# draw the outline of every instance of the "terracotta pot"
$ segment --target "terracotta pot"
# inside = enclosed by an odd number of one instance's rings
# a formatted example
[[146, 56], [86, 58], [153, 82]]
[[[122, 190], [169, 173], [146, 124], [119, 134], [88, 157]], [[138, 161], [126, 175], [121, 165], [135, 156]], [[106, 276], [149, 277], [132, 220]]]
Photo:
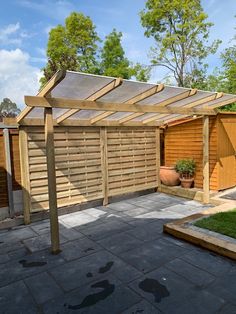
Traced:
[[193, 184], [194, 178], [187, 178], [189, 179], [184, 178], [180, 178], [181, 183], [181, 187], [186, 188], [191, 188], [192, 184]]
[[179, 176], [180, 175], [176, 172], [174, 167], [170, 167], [162, 166], [160, 168], [160, 179], [163, 184], [169, 186], [175, 186], [179, 185], [180, 181]]

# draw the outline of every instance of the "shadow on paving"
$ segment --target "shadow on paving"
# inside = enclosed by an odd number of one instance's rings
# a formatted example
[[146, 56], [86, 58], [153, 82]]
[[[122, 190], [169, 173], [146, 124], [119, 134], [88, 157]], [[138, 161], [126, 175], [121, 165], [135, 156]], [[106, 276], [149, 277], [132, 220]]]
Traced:
[[236, 200], [236, 191], [234, 192], [232, 192], [224, 195], [220, 197], [220, 198], [232, 200]]
[[164, 223], [184, 216], [202, 210], [201, 204], [176, 197], [167, 197], [156, 193], [146, 196], [111, 204], [106, 207], [91, 208], [80, 212], [60, 216], [60, 235], [62, 252], [58, 255], [51, 255], [49, 251], [50, 241], [49, 220], [44, 221], [6, 231], [0, 231], [0, 313], [6, 313], [139, 313], [236, 313], [236, 301], [235, 297], [236, 283], [236, 268], [234, 262], [171, 237], [162, 233]]

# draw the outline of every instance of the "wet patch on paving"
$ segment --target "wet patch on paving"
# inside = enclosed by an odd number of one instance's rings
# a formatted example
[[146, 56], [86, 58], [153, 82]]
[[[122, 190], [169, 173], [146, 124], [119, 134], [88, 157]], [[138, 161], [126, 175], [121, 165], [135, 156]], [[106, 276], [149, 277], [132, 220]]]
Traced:
[[145, 292], [153, 294], [154, 298], [157, 303], [161, 302], [162, 298], [167, 297], [170, 295], [170, 294], [167, 288], [157, 280], [151, 278], [147, 278], [145, 279], [139, 283], [139, 288], [143, 290]]

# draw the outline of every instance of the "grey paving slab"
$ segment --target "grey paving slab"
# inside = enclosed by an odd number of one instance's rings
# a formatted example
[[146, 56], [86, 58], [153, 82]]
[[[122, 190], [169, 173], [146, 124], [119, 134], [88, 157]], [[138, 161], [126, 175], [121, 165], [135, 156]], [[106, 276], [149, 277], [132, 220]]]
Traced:
[[135, 291], [141, 295], [164, 313], [177, 313], [182, 314], [197, 313], [195, 314], [204, 313], [204, 314], [211, 313], [215, 313], [225, 304], [224, 300], [215, 296], [209, 292], [201, 290], [181, 276], [163, 267], [162, 267], [157, 270], [149, 273], [135, 281], [129, 285]]
[[125, 214], [128, 216], [134, 217], [135, 218], [136, 216], [150, 212], [150, 208], [138, 207], [136, 207], [136, 208], [125, 211]]
[[132, 228], [133, 227], [126, 223], [122, 220], [116, 217], [110, 217], [109, 219], [102, 224], [92, 226], [81, 230], [79, 229], [82, 233], [90, 238], [97, 240], [98, 240], [109, 237], [113, 234], [118, 233], [132, 229]]
[[104, 210], [96, 208], [91, 208], [83, 210], [84, 213], [92, 216], [97, 218], [101, 218], [105, 216], [107, 212], [105, 211], [107, 210]]
[[193, 265], [198, 267], [216, 276], [220, 276], [228, 272], [232, 268], [233, 264], [234, 263], [227, 259], [225, 259], [213, 253], [208, 252], [208, 251], [198, 249], [192, 251], [185, 255], [181, 256], [181, 260], [182, 259]]
[[141, 276], [141, 273], [133, 267], [127, 264], [123, 261], [112, 254], [104, 250], [79, 259], [68, 263], [63, 266], [52, 269], [50, 272], [64, 290], [67, 291], [71, 290], [89, 283], [95, 280], [99, 280], [105, 275], [113, 274], [119, 280], [123, 282], [129, 282]]
[[163, 209], [167, 207], [168, 205], [161, 202], [157, 200], [154, 200], [146, 198], [146, 199], [141, 200], [143, 201], [138, 201], [136, 204], [136, 206], [142, 207], [150, 211], [153, 210], [153, 211], [156, 210], [158, 211]]
[[38, 274], [25, 279], [25, 283], [28, 287], [33, 297], [37, 304], [41, 304], [44, 303], [49, 300], [63, 294], [63, 290], [62, 290], [48, 273], [44, 272], [39, 274]]
[[[34, 252], [40, 251], [51, 247], [51, 238], [49, 233], [46, 233], [35, 237], [24, 240], [23, 241], [23, 242], [25, 246], [29, 251], [33, 253]], [[60, 234], [60, 243], [64, 243], [68, 240]]]
[[94, 253], [102, 249], [102, 247], [93, 241], [89, 239], [84, 237], [84, 238], [74, 241], [68, 242], [62, 245], [61, 248], [62, 249], [61, 256], [66, 259], [65, 260], [69, 261], [75, 259]]
[[155, 194], [157, 193], [154, 193], [146, 195], [146, 198], [150, 200], [158, 201], [164, 204], [170, 205], [175, 204], [182, 203], [186, 202], [186, 199], [184, 198], [179, 197], [165, 194], [163, 193]]
[[228, 303], [217, 313], [222, 314], [236, 314], [236, 305], [235, 305]]
[[136, 238], [143, 241], [151, 241], [155, 239], [160, 238], [160, 234], [162, 234], [163, 230], [163, 224], [158, 221], [154, 221], [148, 224], [141, 224], [137, 226], [131, 230], [127, 231], [128, 234], [131, 235]]
[[171, 260], [186, 253], [187, 251], [186, 249], [179, 246], [173, 244], [161, 238], [151, 242], [147, 242], [143, 243], [140, 247], [134, 249], [120, 254], [120, 256], [123, 260], [137, 268], [139, 270], [145, 273], [155, 269], [161, 266]]
[[11, 245], [25, 239], [26, 239], [38, 236], [37, 235], [37, 233], [33, 231], [30, 227], [22, 226], [11, 230], [11, 231], [6, 234], [3, 235], [1, 239], [1, 242], [4, 242], [5, 244], [9, 243], [7, 244]]
[[107, 207], [116, 211], [126, 211], [131, 209], [135, 209], [137, 206], [138, 205], [128, 203], [128, 202], [123, 201], [121, 202], [113, 203], [108, 205]]
[[138, 303], [132, 306], [128, 309], [121, 313], [122, 314], [156, 314], [161, 314], [161, 311], [159, 310], [150, 303], [145, 300], [143, 300]]
[[208, 285], [216, 279], [216, 277], [212, 275], [208, 272], [204, 271], [203, 270], [188, 263], [178, 258], [177, 258], [165, 264], [165, 267], [180, 275], [194, 284], [200, 287], [203, 287]]
[[28, 255], [23, 258], [17, 259], [0, 265], [0, 288], [11, 283], [28, 277], [34, 274], [39, 273], [45, 271], [50, 268], [66, 262], [60, 255], [53, 255], [48, 251], [42, 251], [29, 255]]
[[32, 223], [30, 226], [31, 229], [38, 234], [41, 235], [45, 233], [49, 233], [50, 231], [50, 222], [47, 218], [47, 220], [45, 220], [38, 222]]
[[130, 289], [122, 285], [117, 285], [112, 279], [108, 278], [108, 279], [105, 278], [101, 280], [94, 282], [87, 286], [77, 290], [72, 293], [66, 295], [62, 298], [55, 299], [45, 304], [43, 308], [45, 314], [58, 313], [62, 314], [65, 313], [85, 313], [102, 314], [106, 313], [119, 314], [127, 308], [140, 301], [142, 298]]
[[133, 237], [126, 232], [126, 233], [117, 234], [113, 235], [108, 238], [98, 241], [99, 244], [106, 249], [116, 254], [127, 251], [136, 247], [140, 247], [138, 246], [144, 242], [140, 240], [134, 237]]
[[4, 254], [0, 254], [0, 264], [5, 263], [10, 260], [10, 258], [8, 254], [6, 253]]
[[11, 260], [18, 259], [22, 259], [22, 258], [27, 256], [31, 253], [25, 248], [27, 247], [20, 247], [20, 248], [14, 251], [9, 252], [8, 255]]
[[210, 286], [209, 284], [208, 290], [210, 291], [217, 296], [223, 298], [229, 302], [235, 305], [236, 305], [236, 299], [235, 295], [236, 289], [236, 269], [234, 266], [231, 270], [222, 276], [218, 277]]
[[163, 211], [167, 210], [171, 212], [177, 213], [185, 215], [191, 215], [193, 213], [202, 211], [202, 206], [195, 207], [191, 205], [187, 204], [176, 204], [178, 205], [173, 205], [168, 207], [165, 209], [163, 209]]
[[[59, 217], [62, 252], [58, 255], [51, 255], [49, 249], [50, 244], [49, 221], [45, 220], [31, 225], [18, 227], [8, 231], [0, 231], [0, 313], [7, 313], [110, 313], [136, 313], [164, 313], [177, 314], [234, 313], [236, 305], [235, 297], [236, 267], [234, 262], [162, 233], [164, 223], [187, 216], [204, 208], [201, 204], [177, 197], [165, 195], [160, 193], [152, 193], [143, 196], [103, 206], [88, 209]], [[33, 253], [29, 252], [30, 245]]]
[[70, 227], [76, 227], [86, 225], [90, 223], [94, 222], [98, 220], [98, 218], [87, 214], [82, 211], [74, 213], [73, 213], [61, 216], [59, 218], [60, 223], [63, 223], [66, 227], [66, 225]]
[[24, 314], [34, 314], [39, 313], [39, 310], [36, 305], [33, 299], [23, 281], [19, 281], [14, 283], [13, 283], [4, 287], [0, 288], [0, 312], [3, 314], [17, 314], [15, 313]]
[[19, 241], [17, 241], [13, 243], [8, 243], [10, 242], [5, 243], [3, 238], [2, 240], [1, 238], [0, 245], [0, 250], [1, 254], [12, 252], [13, 252], [23, 247], [24, 247], [22, 243]]
[[172, 212], [167, 210], [163, 211], [153, 211], [140, 215], [136, 216], [137, 219], [150, 219], [148, 218], [155, 219], [172, 219], [172, 220], [176, 219], [180, 219], [186, 216], [185, 214], [176, 213]]

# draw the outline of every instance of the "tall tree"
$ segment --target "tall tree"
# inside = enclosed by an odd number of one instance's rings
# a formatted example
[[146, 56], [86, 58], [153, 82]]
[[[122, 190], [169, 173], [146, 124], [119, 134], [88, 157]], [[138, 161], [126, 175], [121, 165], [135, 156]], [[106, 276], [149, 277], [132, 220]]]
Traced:
[[150, 68], [139, 63], [134, 64], [129, 61], [125, 54], [124, 48], [122, 46], [122, 32], [118, 32], [115, 28], [109, 35], [107, 35], [102, 48], [101, 53], [100, 74], [117, 77], [121, 77], [127, 79], [129, 79], [134, 76], [138, 81], [147, 81], [150, 77]]
[[122, 34], [121, 32], [117, 32], [114, 28], [113, 31], [108, 35], [106, 37], [101, 53], [101, 73], [108, 76], [121, 77], [127, 79], [131, 78], [134, 73], [134, 71], [130, 64], [129, 60], [125, 56], [125, 52], [121, 44]]
[[[228, 48], [222, 53], [221, 57], [223, 61], [223, 64], [224, 74], [226, 82], [226, 86], [227, 92], [231, 93], [236, 94], [236, 45], [232, 45], [234, 46]], [[236, 41], [236, 37], [235, 35], [235, 39]]]
[[169, 69], [173, 74], [177, 82], [178, 86], [187, 86], [191, 81], [192, 72], [200, 71], [204, 71], [204, 60], [210, 53], [215, 53], [220, 42], [218, 39], [209, 45], [205, 45], [208, 41], [210, 27], [214, 24], [207, 22], [207, 16], [204, 12], [200, 0], [147, 0], [145, 9], [140, 12], [141, 22], [144, 28], [146, 28], [145, 35], [148, 37], [153, 37], [155, 41], [155, 47], [151, 47], [151, 61], [152, 65], [163, 66]]
[[17, 107], [16, 103], [12, 102], [9, 98], [4, 98], [2, 102], [0, 104], [0, 118], [9, 117], [15, 117], [20, 113], [20, 109]]
[[49, 38], [47, 48], [47, 54], [48, 60], [47, 64], [43, 70], [44, 76], [41, 80], [42, 85], [43, 84], [48, 81], [57, 70], [62, 69], [94, 73], [98, 73], [98, 67], [96, 62], [97, 44], [100, 40], [97, 34], [95, 26], [89, 16], [85, 16], [81, 13], [73, 12], [65, 19], [65, 25], [59, 25], [54, 28], [52, 28], [49, 34]]

